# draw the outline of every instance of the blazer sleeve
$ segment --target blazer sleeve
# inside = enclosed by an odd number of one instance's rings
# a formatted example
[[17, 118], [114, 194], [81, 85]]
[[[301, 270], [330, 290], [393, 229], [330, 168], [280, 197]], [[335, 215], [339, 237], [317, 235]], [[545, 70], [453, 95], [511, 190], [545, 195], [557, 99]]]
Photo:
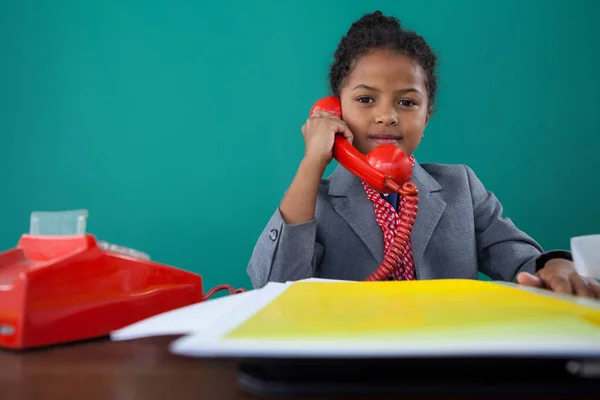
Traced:
[[247, 272], [254, 288], [262, 287], [270, 281], [279, 282], [293, 281], [312, 277], [324, 251], [323, 246], [315, 241], [317, 229], [317, 222], [316, 218], [300, 224], [287, 224], [284, 220], [278, 207], [260, 235], [253, 250], [252, 255], [247, 267]]
[[516, 276], [520, 272], [536, 273], [536, 260], [543, 254], [543, 250], [539, 244], [525, 233], [517, 228], [510, 219], [503, 217], [503, 208], [499, 201], [494, 194], [486, 190], [483, 184], [469, 167], [465, 166], [471, 193], [473, 207], [479, 270], [495, 280], [516, 281]]

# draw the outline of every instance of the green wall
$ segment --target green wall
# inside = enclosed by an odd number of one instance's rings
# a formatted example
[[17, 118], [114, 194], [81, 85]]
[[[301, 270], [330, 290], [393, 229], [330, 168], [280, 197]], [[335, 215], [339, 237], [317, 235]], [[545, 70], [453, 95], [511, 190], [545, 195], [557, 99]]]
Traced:
[[148, 252], [156, 260], [203, 274], [207, 286], [223, 283], [251, 287], [244, 270], [256, 239], [290, 181], [304, 150], [300, 129], [314, 100], [327, 93], [326, 71], [338, 39], [355, 19], [375, 8], [398, 16], [405, 25], [423, 34], [441, 55], [439, 108], [416, 155], [420, 162], [468, 163], [504, 204], [506, 214], [547, 248], [568, 247], [570, 236], [600, 232], [599, 187], [600, 111], [600, 52], [599, 1], [431, 1], [427, 2], [367, 1], [326, 2], [318, 1], [230, 1], [205, 3], [200, 1], [19, 1], [0, 4], [0, 249], [12, 248], [28, 227], [30, 211], [87, 208], [91, 212], [87, 229], [99, 238]]

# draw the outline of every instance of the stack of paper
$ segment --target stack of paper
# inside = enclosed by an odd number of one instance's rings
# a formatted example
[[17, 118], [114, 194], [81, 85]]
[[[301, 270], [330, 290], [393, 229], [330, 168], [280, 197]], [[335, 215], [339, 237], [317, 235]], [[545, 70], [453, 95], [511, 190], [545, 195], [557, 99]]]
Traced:
[[593, 302], [587, 305], [491, 282], [468, 280], [434, 280], [429, 281], [395, 282], [298, 282], [281, 286], [275, 291], [263, 291], [261, 299], [247, 301], [244, 306], [231, 312], [208, 330], [175, 341], [170, 348], [174, 353], [193, 356], [276, 357], [350, 357], [446, 355], [497, 355], [600, 356], [600, 308]]
[[483, 355], [527, 355], [600, 357], [600, 301], [588, 300], [510, 284], [470, 280], [442, 280], [399, 282], [347, 282], [310, 279], [305, 281], [269, 284], [261, 289], [199, 303], [153, 317], [112, 333], [112, 340], [127, 340], [147, 336], [182, 334], [186, 336], [173, 342], [170, 350], [177, 354], [193, 356], [276, 357], [361, 357]]
[[111, 333], [111, 340], [116, 341], [131, 340], [136, 338], [170, 335], [179, 335], [196, 333], [201, 334], [212, 332], [223, 321], [227, 322], [230, 315], [236, 315], [238, 319], [241, 314], [249, 317], [269, 302], [277, 295], [283, 291], [286, 285], [279, 283], [270, 283], [265, 287], [259, 290], [250, 291], [198, 303], [160, 314], [141, 321]]

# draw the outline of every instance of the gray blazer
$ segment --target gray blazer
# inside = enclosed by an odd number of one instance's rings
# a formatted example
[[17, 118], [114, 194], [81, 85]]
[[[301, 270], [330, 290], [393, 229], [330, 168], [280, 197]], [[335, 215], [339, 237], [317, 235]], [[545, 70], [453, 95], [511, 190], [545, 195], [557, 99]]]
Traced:
[[[514, 281], [519, 271], [536, 272], [536, 260], [542, 253], [541, 246], [502, 215], [502, 206], [493, 193], [487, 191], [471, 169], [465, 165], [416, 164], [413, 169], [413, 180], [419, 191], [419, 207], [411, 238], [417, 280], [453, 278], [477, 279], [477, 273], [482, 272], [495, 280]], [[380, 265], [384, 256], [383, 233], [376, 221], [373, 204], [367, 197], [359, 179], [340, 165], [328, 178], [321, 181], [317, 201], [315, 218], [308, 222], [294, 225], [285, 223], [278, 208], [271, 217], [257, 241], [247, 268], [248, 273], [255, 288], [261, 287], [270, 281], [281, 282], [298, 280], [313, 277], [348, 280], [364, 280]]]

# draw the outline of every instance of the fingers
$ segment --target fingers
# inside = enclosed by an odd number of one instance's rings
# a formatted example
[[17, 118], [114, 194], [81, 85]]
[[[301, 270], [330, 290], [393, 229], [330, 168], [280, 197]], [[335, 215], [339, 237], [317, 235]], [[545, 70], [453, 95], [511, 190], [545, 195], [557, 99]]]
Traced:
[[319, 118], [324, 117], [323, 112], [319, 110], [314, 110], [312, 114], [308, 117], [311, 118]]
[[549, 279], [544, 281], [545, 286], [558, 293], [573, 295], [589, 298], [600, 298], [600, 284], [591, 278], [582, 277], [580, 274], [558, 274], [553, 276]]
[[340, 123], [338, 127], [338, 132], [336, 133], [340, 133], [342, 135], [351, 143], [353, 142], [353, 134], [345, 123]]
[[310, 126], [314, 126], [313, 124], [317, 123], [320, 121], [327, 121], [334, 134], [341, 134], [345, 138], [351, 143], [353, 142], [353, 135], [348, 126], [335, 114], [319, 110], [315, 110], [307, 122], [302, 128], [302, 131], [305, 136]]
[[596, 297], [594, 290], [592, 288], [592, 282], [589, 282], [589, 285], [587, 279], [579, 275], [573, 275], [571, 278], [571, 282], [574, 293], [578, 296], [590, 298]]
[[338, 116], [335, 114], [319, 110], [315, 110], [310, 117], [311, 118], [327, 118], [336, 119], [340, 120], [339, 116]]
[[600, 298], [600, 283], [592, 278], [579, 275], [573, 267], [568, 265], [555, 264], [551, 266], [546, 266], [538, 271], [535, 275], [524, 272], [517, 274], [517, 282], [522, 285], [549, 289], [561, 294], [572, 295], [589, 298]]
[[600, 282], [592, 278], [586, 278], [586, 282], [588, 287], [592, 292], [597, 299], [600, 299]]
[[517, 275], [517, 282], [522, 285], [527, 286], [542, 288], [544, 287], [544, 285], [543, 281], [539, 277], [526, 272], [522, 272]]
[[573, 287], [568, 277], [562, 274], [560, 275], [554, 275], [552, 279], [548, 281], [544, 282], [547, 287], [558, 293], [565, 294], [573, 294]]

